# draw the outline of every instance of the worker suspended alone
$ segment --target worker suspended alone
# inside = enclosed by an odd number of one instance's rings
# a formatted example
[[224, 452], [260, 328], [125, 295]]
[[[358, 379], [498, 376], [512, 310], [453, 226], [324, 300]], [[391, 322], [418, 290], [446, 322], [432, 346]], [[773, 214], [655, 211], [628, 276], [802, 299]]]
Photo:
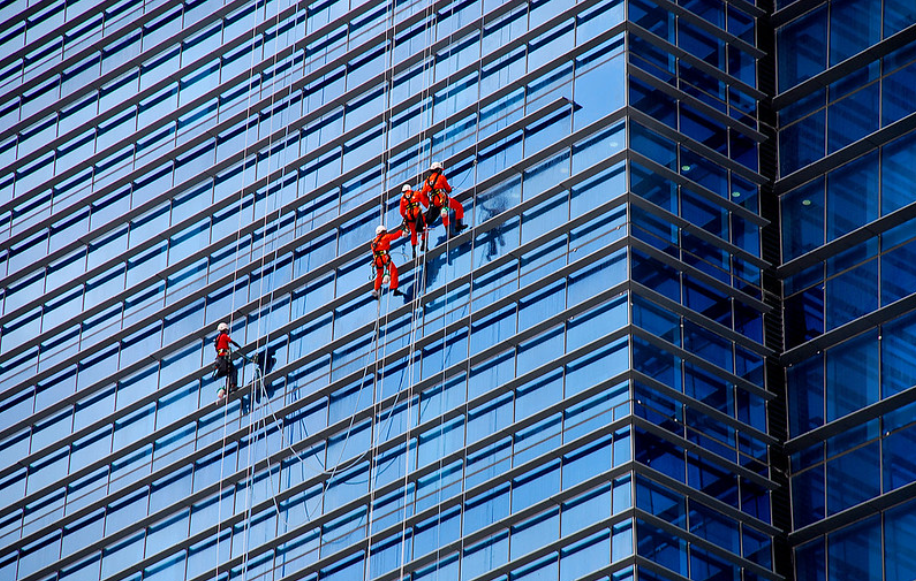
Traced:
[[449, 208], [455, 212], [455, 234], [459, 233], [467, 227], [463, 224], [464, 211], [462, 206], [456, 199], [450, 196], [452, 188], [444, 174], [444, 168], [440, 162], [433, 162], [429, 169], [421, 191], [421, 199], [424, 205], [428, 207], [426, 218], [427, 227], [433, 227], [437, 216], [441, 216], [446, 232], [450, 234], [449, 225]]
[[229, 333], [229, 325], [222, 321], [218, 326], [218, 334], [214, 341], [214, 345], [216, 352], [216, 358], [213, 365], [215, 377], [227, 377], [225, 386], [221, 386], [217, 394], [218, 399], [222, 399], [228, 396], [228, 394], [237, 388], [238, 375], [236, 367], [232, 361], [230, 346], [235, 346], [236, 349], [241, 349], [239, 345], [230, 338]]
[[398, 275], [397, 268], [390, 256], [390, 244], [405, 232], [401, 227], [392, 233], [388, 233], [385, 225], [379, 225], [376, 229], [376, 235], [370, 245], [372, 252], [372, 263], [376, 271], [376, 275], [372, 295], [375, 299], [379, 299], [381, 286], [384, 282], [388, 284], [390, 289], [395, 295], [404, 296], [398, 289]]
[[428, 235], [425, 216], [423, 212], [421, 196], [419, 191], [412, 190], [410, 185], [405, 184], [402, 188], [402, 195], [400, 201], [400, 214], [404, 220], [402, 228], [406, 227], [410, 231], [411, 237], [412, 255], [415, 259], [417, 255], [418, 233], [419, 231], [422, 242], [422, 249], [424, 252], [427, 248], [427, 239]]

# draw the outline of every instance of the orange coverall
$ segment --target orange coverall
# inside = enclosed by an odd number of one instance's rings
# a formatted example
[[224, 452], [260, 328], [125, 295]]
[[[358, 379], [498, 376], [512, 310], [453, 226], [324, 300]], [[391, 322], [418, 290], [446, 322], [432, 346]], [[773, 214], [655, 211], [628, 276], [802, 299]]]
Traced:
[[396, 266], [389, 256], [390, 243], [402, 235], [402, 230], [399, 228], [391, 233], [386, 231], [380, 234], [371, 242], [370, 246], [373, 253], [373, 264], [376, 269], [376, 278], [374, 284], [374, 290], [377, 291], [381, 288], [382, 281], [386, 267], [387, 267], [390, 277], [389, 288], [393, 291], [397, 289], [398, 283]]
[[400, 202], [400, 214], [410, 228], [411, 236], [411, 245], [417, 246], [417, 232], [420, 231], [423, 240], [427, 239], [426, 224], [426, 220], [421, 208], [422, 198], [421, 193], [413, 190], [408, 190], [403, 192]]
[[[460, 223], [464, 215], [463, 206], [455, 199], [449, 196], [452, 189], [443, 173], [435, 170], [426, 180], [420, 193], [422, 202], [429, 208], [426, 217], [426, 222], [428, 227], [434, 224], [436, 218], [446, 206], [454, 210], [456, 220]], [[447, 211], [442, 216], [444, 227], [449, 228], [449, 219]]]

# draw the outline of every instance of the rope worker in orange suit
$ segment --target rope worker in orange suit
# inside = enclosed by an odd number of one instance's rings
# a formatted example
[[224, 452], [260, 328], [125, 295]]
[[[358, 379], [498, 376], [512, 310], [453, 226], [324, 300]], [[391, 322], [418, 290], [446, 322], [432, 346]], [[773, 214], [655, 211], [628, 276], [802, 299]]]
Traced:
[[413, 257], [416, 258], [417, 253], [416, 248], [418, 241], [417, 232], [420, 231], [423, 244], [422, 249], [426, 251], [426, 244], [428, 233], [426, 227], [426, 222], [421, 205], [422, 202], [420, 192], [412, 190], [410, 186], [405, 184], [402, 188], [402, 196], [400, 200], [400, 214], [404, 220], [404, 225], [410, 230]]
[[217, 377], [227, 377], [227, 382], [226, 386], [220, 388], [217, 395], [219, 399], [223, 399], [232, 391], [236, 389], [237, 385], [237, 370], [231, 358], [230, 344], [240, 350], [240, 346], [229, 337], [229, 325], [222, 321], [218, 326], [218, 334], [214, 341], [214, 345], [216, 352], [216, 359], [214, 363], [214, 375]]
[[423, 185], [421, 192], [421, 199], [428, 210], [426, 217], [426, 223], [429, 228], [434, 224], [437, 215], [441, 215], [444, 227], [449, 231], [449, 221], [448, 208], [454, 209], [456, 222], [455, 227], [456, 233], [460, 233], [466, 227], [463, 223], [464, 212], [463, 207], [455, 198], [449, 197], [452, 189], [443, 173], [444, 168], [440, 162], [433, 162], [429, 169], [429, 173]]
[[372, 263], [376, 270], [376, 275], [372, 296], [378, 300], [380, 293], [380, 289], [383, 281], [388, 283], [390, 288], [395, 295], [404, 296], [398, 289], [398, 275], [397, 268], [389, 254], [391, 242], [398, 238], [404, 233], [403, 229], [398, 229], [392, 233], [388, 233], [385, 225], [379, 225], [376, 229], [376, 235], [370, 245], [373, 254]]

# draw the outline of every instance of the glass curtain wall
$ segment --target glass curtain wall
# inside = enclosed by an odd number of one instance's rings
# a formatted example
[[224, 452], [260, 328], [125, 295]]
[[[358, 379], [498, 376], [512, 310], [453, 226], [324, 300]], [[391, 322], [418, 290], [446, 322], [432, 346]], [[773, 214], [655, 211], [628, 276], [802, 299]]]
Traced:
[[[763, 316], [760, 233], [758, 145], [764, 138], [758, 117], [756, 21], [765, 13], [749, 1], [380, 1], [20, 2], [0, 6], [6, 30], [0, 38], [0, 289], [0, 577], [28, 581], [84, 579], [558, 579], [779, 579], [773, 570], [768, 447]], [[470, 229], [452, 237], [436, 224], [427, 251], [415, 259], [403, 241], [391, 248], [407, 298], [370, 295], [369, 242], [378, 223], [397, 228], [400, 186], [418, 186], [432, 161], [442, 162]], [[242, 390], [219, 405], [211, 369], [216, 324], [225, 321], [248, 359], [238, 359]]]
[[913, 130], [916, 47], [912, 37], [916, 16], [910, 3], [893, 0], [858, 2], [835, 0], [804, 8], [788, 2], [776, 13], [779, 93], [774, 100], [779, 116], [779, 181], [783, 263], [780, 268], [785, 302], [785, 355], [788, 392], [792, 528], [790, 536], [798, 579], [902, 579], [916, 576], [916, 559], [907, 537], [913, 530], [916, 507], [910, 502], [915, 473], [905, 451], [912, 449], [914, 427], [912, 413], [916, 372], [913, 368], [914, 292], [912, 253], [916, 247], [913, 188], [916, 147]]

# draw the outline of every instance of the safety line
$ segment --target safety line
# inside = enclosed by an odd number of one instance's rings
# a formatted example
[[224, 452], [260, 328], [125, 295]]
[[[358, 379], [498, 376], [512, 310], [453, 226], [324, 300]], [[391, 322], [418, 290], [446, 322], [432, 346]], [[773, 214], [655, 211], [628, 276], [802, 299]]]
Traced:
[[[394, 29], [394, 15], [395, 11], [394, 0], [388, 0], [385, 41], [386, 47], [384, 67], [386, 71], [385, 80], [386, 101], [383, 122], [385, 136], [382, 163], [380, 211], [381, 215], [380, 223], [384, 223], [386, 206], [386, 193], [389, 189], [390, 141], [392, 97], [393, 88], [394, 44], [396, 37]], [[380, 377], [379, 371], [380, 361], [378, 355], [378, 337], [376, 347], [376, 359], [374, 367], [372, 415], [370, 425], [370, 448], [374, 448], [373, 442], [378, 438], [379, 422], [379, 412], [384, 383], [384, 371]], [[374, 469], [376, 455], [374, 451], [369, 457], [368, 470], [368, 482], [369, 494], [366, 529], [366, 538], [371, 539], [375, 499], [374, 494]], [[371, 579], [371, 554], [372, 546], [370, 541], [367, 546], [364, 568], [364, 579]], [[387, 308], [385, 318], [385, 347], [388, 343], [388, 318], [391, 310]], [[383, 349], [383, 360], [387, 350]], [[391, 293], [388, 292], [389, 306]]]
[[[399, 578], [403, 580], [406, 560], [407, 536], [407, 516], [409, 512], [409, 480], [412, 436], [411, 431], [413, 422], [411, 407], [414, 396], [412, 392], [415, 357], [414, 349], [417, 330], [415, 323], [419, 318], [418, 308], [411, 308], [411, 327], [409, 356], [407, 369], [409, 381], [406, 405], [405, 422], [405, 436], [403, 492], [401, 506], [402, 516]], [[426, 5], [427, 35], [424, 51], [423, 65], [424, 90], [421, 96], [421, 123], [425, 124], [420, 134], [417, 165], [418, 172], [422, 178], [424, 153], [427, 139], [425, 128], [429, 126], [423, 114], [424, 110], [434, 111], [431, 101], [430, 76], [435, 72], [435, 59], [431, 50], [432, 40], [435, 34], [435, 17], [432, 0]], [[423, 253], [423, 269], [416, 274], [423, 280], [425, 292], [426, 268], [426, 256], [429, 250], [431, 230], [427, 221], [427, 232], [426, 249]], [[416, 285], [416, 305], [420, 304], [420, 281]], [[419, 444], [415, 452], [419, 453]], [[430, 143], [430, 160], [432, 152]]]
[[[248, 408], [249, 414], [249, 468], [248, 485], [246, 489], [246, 500], [248, 504], [248, 514], [243, 525], [243, 534], [242, 578], [247, 579], [250, 542], [250, 525], [254, 488], [254, 464], [253, 453], [256, 452], [257, 440], [254, 430], [255, 405], [260, 396], [252, 389], [248, 393], [249, 404]], [[268, 219], [270, 211], [271, 185], [269, 181], [265, 187], [262, 243], [261, 270], [258, 288], [258, 318], [255, 331], [255, 357], [260, 347], [261, 335], [261, 322], [265, 316], [262, 311], [264, 302], [263, 286], [267, 275], [265, 271], [266, 266]], [[277, 91], [271, 90], [271, 96], [269, 108], [270, 116], [268, 131], [269, 138], [266, 149], [266, 170], [269, 176], [270, 170], [274, 120], [277, 114], [275, 109]], [[280, 2], [276, 2], [275, 20], [273, 68], [277, 67], [279, 48]], [[273, 299], [273, 289], [272, 287], [268, 299], [268, 320], [272, 309]], [[253, 192], [252, 209], [256, 212], [257, 204], [257, 192]], [[259, 375], [258, 363], [255, 361], [255, 376], [252, 380], [252, 388]], [[254, 156], [255, 170], [257, 174], [259, 152], [255, 151]], [[270, 247], [273, 248], [276, 238], [276, 234], [270, 238]], [[264, 17], [266, 22], [268, 18], [266, 12], [268, 4], [265, 0], [264, 8], [265, 12]], [[271, 276], [275, 273], [277, 264], [273, 263]], [[246, 161], [249, 154], [247, 149], [242, 159]], [[251, 242], [253, 251], [255, 241], [253, 232]], [[284, 148], [284, 164], [287, 156], [287, 148]], [[244, 381], [244, 366], [241, 380]], [[259, 11], [256, 4], [255, 15]], [[259, 84], [259, 92], [264, 88]], [[249, 135], [246, 131], [246, 143]], [[278, 215], [277, 220], [279, 225], [280, 218]], [[245, 183], [243, 170], [243, 183]], [[240, 220], [242, 213], [240, 209]]]
[[[373, 386], [373, 406], [372, 431], [375, 435], [374, 439], [378, 444], [370, 446], [371, 451], [377, 449], [381, 434], [377, 406], [382, 398], [378, 393], [379, 389], [384, 390], [384, 371], [380, 371], [381, 361], [386, 360], [384, 355], [387, 351], [391, 293], [387, 293], [389, 306], [384, 316], [384, 326], [386, 330], [386, 339], [383, 346], [378, 346], [381, 339], [381, 300], [377, 304], [376, 328], [374, 336], [376, 359], [374, 367], [376, 376], [372, 385], [378, 384], [377, 388]], [[415, 284], [416, 289], [415, 296], [411, 300], [413, 307], [411, 311], [411, 323], [408, 338], [410, 342], [409, 358], [406, 372], [412, 386], [414, 368], [414, 349], [417, 331], [416, 325], [419, 318], [418, 312], [420, 307], [421, 287], [425, 292], [425, 270], [427, 258], [425, 251], [421, 261], [422, 267], [416, 275]], [[262, 395], [274, 420], [279, 426], [281, 441], [285, 439], [285, 427], [276, 415], [266, 389], [263, 375], [256, 365], [253, 387], [260, 383], [260, 392], [252, 390], [251, 395], [252, 399], [259, 399]], [[341, 468], [340, 464], [350, 437], [355, 419], [356, 411], [353, 412], [344, 442], [343, 442], [340, 455], [332, 470], [328, 471], [324, 464], [324, 473], [329, 474], [326, 485], [319, 498], [323, 498], [335, 475]], [[408, 394], [407, 411], [407, 444], [405, 450], [405, 502], [403, 507], [405, 518], [405, 528], [407, 508], [406, 499], [408, 490], [407, 485], [407, 479], [409, 475], [410, 442], [410, 431], [412, 424], [412, 419], [410, 415], [411, 398]], [[373, 482], [378, 476], [373, 470], [373, 465], [375, 454], [373, 453], [369, 467], [369, 504], [367, 526], [368, 532], [371, 536], [372, 518], [372, 512], [374, 508], [374, 501]], [[383, 158], [382, 187], [382, 193], [380, 203], [380, 222], [384, 223], [384, 215], [386, 207], [385, 193], [387, 189], [388, 162], [387, 158]], [[423, 77], [427, 77], [435, 72], [435, 62], [428, 63], [431, 43], [427, 42], [427, 55], [424, 61], [425, 70]], [[389, 4], [391, 25], [386, 32], [387, 49], [393, 54], [392, 41], [388, 38], [389, 30], [393, 35], [394, 7], [393, 3]], [[421, 139], [418, 150], [418, 169], [422, 169], [422, 160], [426, 146], [425, 129], [421, 134]], [[357, 386], [358, 391], [356, 405], [357, 411], [365, 382], [365, 377], [370, 366], [365, 364], [363, 375]], [[263, 302], [263, 294], [259, 292], [260, 298], [258, 304], [259, 313], [256, 349], [260, 347], [260, 322], [265, 315], [260, 313]], [[427, 8], [428, 16], [428, 35], [436, 28], [430, 4]], [[267, 228], [267, 219], [270, 194], [268, 184], [268, 190], [265, 195], [265, 210], [264, 227], [265, 233]], [[305, 461], [293, 447], [291, 443], [286, 443], [290, 450], [302, 463], [303, 468], [307, 467]], [[390, 103], [393, 86], [393, 77], [388, 77], [386, 89]], [[262, 246], [262, 269], [266, 267], [266, 252], [267, 246], [265, 242]], [[443, 331], [443, 357], [446, 353], [447, 332], [444, 326]], [[371, 559], [371, 546], [366, 557], [366, 571], [369, 571]], [[386, 153], [389, 134], [390, 114], [385, 126], [386, 134]], [[393, 406], [388, 418], [389, 428], [393, 420], [395, 406]], [[366, 454], [362, 454], [348, 466], [355, 466]], [[268, 301], [271, 306], [267, 307], [272, 310], [273, 292], [272, 290]], [[434, 108], [424, 100], [424, 109], [430, 110]], [[402, 542], [406, 545], [406, 528], [402, 533]], [[266, 273], [262, 272], [260, 283], [262, 289]], [[402, 554], [401, 565], [403, 571], [404, 562], [403, 553], [405, 547], [402, 543]], [[446, 246], [446, 261], [448, 250], [448, 230], [446, 230], [447, 241]], [[308, 510], [307, 501], [302, 502], [308, 516]], [[279, 506], [274, 498], [277, 511], [279, 516], [281, 512]], [[264, 428], [266, 431], [266, 411], [264, 411]], [[429, 82], [427, 82], [425, 91], [429, 94]], [[447, 296], [443, 307], [447, 312]], [[475, 158], [471, 171], [476, 164], [476, 151]], [[272, 133], [273, 115], [271, 121], [271, 135]], [[440, 490], [441, 486], [441, 465], [440, 467]], [[247, 562], [247, 540], [246, 542], [246, 564]], [[429, 237], [429, 229], [426, 230], [427, 238]], [[378, 356], [381, 347], [382, 357]], [[444, 391], [444, 378], [441, 387]], [[478, 114], [478, 133], [479, 131], [479, 112]], [[440, 409], [443, 404], [440, 397]], [[272, 482], [272, 473], [268, 475]], [[253, 486], [253, 482], [249, 482], [249, 486]], [[268, 153], [271, 147], [268, 143]], [[249, 447], [249, 457], [252, 451]], [[443, 317], [448, 316], [445, 311]], [[324, 449], [328, 450], [327, 443]], [[250, 477], [253, 481], [253, 472]], [[430, 156], [432, 152], [430, 143]], [[447, 293], [447, 280], [446, 282], [446, 295]], [[265, 434], [265, 447], [266, 445], [266, 432]], [[385, 109], [390, 111], [390, 106]], [[270, 159], [268, 154], [268, 164]], [[427, 249], [429, 243], [427, 239]], [[265, 344], [270, 341], [265, 340]], [[247, 573], [247, 563], [245, 571]], [[270, 312], [266, 316], [270, 316]]]
[[[242, 183], [246, 183], [247, 163], [249, 144], [249, 133], [248, 126], [251, 113], [251, 109], [253, 86], [253, 72], [255, 64], [255, 49], [257, 36], [257, 24], [258, 4], [256, 0], [252, 13], [252, 29], [249, 72], [248, 95], [246, 107], [245, 134], [242, 161]], [[223, 423], [224, 423], [224, 434], [220, 460], [220, 478], [217, 496], [218, 508], [218, 514], [215, 557], [216, 561], [216, 578], [219, 579], [220, 553], [221, 514], [226, 443], [227, 423], [229, 404], [228, 398], [230, 393], [226, 389], [226, 401], [222, 402], [225, 407]], [[230, 290], [232, 296], [228, 323], [231, 332], [235, 310], [236, 288], [238, 280], [238, 271], [242, 224], [242, 213], [245, 197], [240, 195], [237, 212], [238, 216], [234, 257], [233, 277]], [[229, 538], [230, 555], [231, 551], [231, 531]], [[228, 386], [229, 379], [227, 375], [225, 384]]]

